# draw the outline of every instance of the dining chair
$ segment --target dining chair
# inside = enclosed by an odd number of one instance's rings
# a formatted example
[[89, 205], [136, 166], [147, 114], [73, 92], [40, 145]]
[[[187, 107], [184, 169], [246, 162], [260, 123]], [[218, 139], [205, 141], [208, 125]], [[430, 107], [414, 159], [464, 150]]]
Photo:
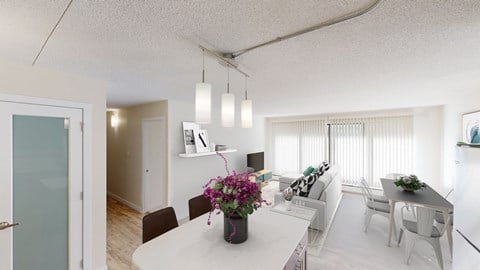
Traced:
[[[423, 240], [429, 243], [433, 248], [435, 252], [439, 266], [442, 270], [444, 269], [443, 260], [440, 242], [440, 237], [444, 234], [446, 226], [440, 229], [433, 225], [435, 216], [437, 209], [421, 206], [411, 206], [417, 213], [415, 220], [405, 219], [404, 212], [406, 206], [401, 208], [402, 225], [397, 243], [399, 246], [404, 233], [405, 235], [405, 262], [407, 265], [416, 241]], [[447, 216], [445, 221], [449, 222], [450, 217]]]
[[[435, 221], [443, 226], [445, 225], [445, 221], [443, 216], [443, 212], [439, 210], [438, 209], [435, 213]], [[450, 220], [450, 224], [453, 225], [453, 210], [451, 210], [450, 212], [449, 210]], [[452, 189], [443, 197], [446, 199], [447, 199], [449, 195], [453, 192], [453, 189]]]
[[361, 178], [360, 184], [368, 191], [369, 191], [368, 194], [370, 194], [371, 198], [376, 202], [387, 203], [389, 203], [389, 199], [382, 195], [377, 195], [373, 194], [372, 189], [369, 185], [365, 178]]
[[[435, 217], [434, 218], [436, 222], [439, 226], [441, 228], [446, 227], [445, 222], [444, 216], [442, 211], [437, 210], [435, 213]], [[451, 230], [446, 232], [448, 240], [450, 251], [450, 252], [451, 257], [453, 253], [453, 242]], [[454, 213], [452, 209], [450, 212], [449, 210], [450, 223], [449, 225], [453, 227], [453, 215]], [[453, 191], [453, 189], [451, 189], [444, 197], [446, 200]]]
[[[386, 217], [388, 219], [390, 219], [390, 204], [388, 203], [383, 203], [374, 201], [371, 195], [367, 189], [361, 185], [360, 188], [361, 188], [364, 201], [366, 207], [364, 224], [365, 222], [365, 227], [364, 231], [367, 232], [369, 224], [373, 215], [378, 215]], [[395, 220], [393, 220], [393, 228], [395, 239], [397, 239], [396, 227]]]
[[199, 216], [200, 216], [211, 211], [212, 207], [211, 203], [203, 194], [201, 195], [200, 195], [190, 199], [188, 203], [189, 207], [189, 216], [190, 220], [192, 220]]
[[143, 217], [142, 225], [143, 225], [142, 235], [143, 243], [145, 243], [179, 226], [174, 209], [171, 207], [167, 207], [154, 212], [148, 214]]

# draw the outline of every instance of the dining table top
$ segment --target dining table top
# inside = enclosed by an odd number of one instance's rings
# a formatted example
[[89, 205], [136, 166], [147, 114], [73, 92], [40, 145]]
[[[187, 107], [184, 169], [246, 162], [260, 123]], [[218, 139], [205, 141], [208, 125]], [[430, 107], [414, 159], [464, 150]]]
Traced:
[[262, 207], [248, 217], [248, 239], [242, 244], [230, 244], [223, 239], [223, 230], [224, 224], [223, 215], [211, 214], [211, 225], [207, 225], [208, 214], [203, 215], [176, 228], [140, 246], [132, 255], [133, 268], [145, 270], [153, 269], [203, 269], [207, 270], [222, 269], [238, 270], [243, 269], [259, 270], [268, 269], [283, 269], [295, 249], [308, 230], [309, 221], [273, 212], [267, 207]]
[[439, 208], [444, 209], [453, 210], [453, 204], [446, 199], [431, 187], [427, 183], [424, 188], [413, 192], [404, 191], [401, 187], [397, 187], [394, 183], [395, 180], [382, 178], [381, 181], [385, 196], [390, 200], [396, 202], [405, 202], [415, 204], [422, 205], [434, 208]]

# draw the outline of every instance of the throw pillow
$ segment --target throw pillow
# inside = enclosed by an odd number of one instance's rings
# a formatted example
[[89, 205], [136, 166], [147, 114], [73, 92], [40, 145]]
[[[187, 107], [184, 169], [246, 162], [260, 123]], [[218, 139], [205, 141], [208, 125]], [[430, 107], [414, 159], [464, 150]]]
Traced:
[[312, 187], [315, 183], [318, 178], [319, 178], [320, 174], [318, 173], [314, 174], [310, 174], [309, 176], [305, 177], [303, 177], [303, 181], [300, 183], [298, 191], [300, 192], [296, 193], [300, 196], [304, 197], [308, 197], [310, 191]]
[[324, 170], [324, 171], [328, 171], [330, 169], [330, 165], [327, 161], [323, 161], [322, 163]]
[[306, 176], [310, 175], [313, 171], [315, 169], [311, 166], [308, 167], [308, 168], [304, 170], [303, 175]]
[[292, 182], [290, 186], [292, 189], [295, 195], [296, 194], [297, 194], [300, 187], [300, 185], [303, 181], [303, 177], [300, 177], [298, 178]]

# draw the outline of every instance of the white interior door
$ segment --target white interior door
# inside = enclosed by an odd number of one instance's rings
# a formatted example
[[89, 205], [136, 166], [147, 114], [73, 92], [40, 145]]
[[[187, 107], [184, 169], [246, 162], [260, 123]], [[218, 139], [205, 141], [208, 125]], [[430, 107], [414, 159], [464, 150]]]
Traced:
[[147, 212], [159, 209], [166, 206], [167, 188], [165, 161], [166, 161], [166, 134], [165, 121], [162, 117], [161, 119], [147, 119], [142, 121], [143, 143], [143, 168], [144, 172], [143, 183], [143, 193], [144, 197], [143, 202], [143, 210]]
[[[12, 270], [37, 269], [80, 269], [82, 257], [82, 191], [82, 134], [81, 127], [83, 110], [49, 106], [16, 103], [0, 101], [0, 220], [3, 224], [0, 228], [0, 269]], [[7, 224], [19, 224], [11, 227]]]

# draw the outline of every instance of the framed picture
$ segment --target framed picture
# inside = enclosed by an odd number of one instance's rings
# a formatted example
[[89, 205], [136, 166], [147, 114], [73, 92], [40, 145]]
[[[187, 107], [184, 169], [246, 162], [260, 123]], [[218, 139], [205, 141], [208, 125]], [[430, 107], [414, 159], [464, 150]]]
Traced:
[[477, 112], [467, 113], [463, 115], [463, 140], [465, 143], [472, 144], [479, 144], [480, 146], [480, 111], [475, 111]]
[[210, 152], [210, 150], [207, 132], [206, 130], [195, 130], [194, 132], [195, 140], [195, 144], [197, 153]]
[[183, 133], [185, 149], [185, 153], [188, 154], [196, 153], [197, 152], [195, 144], [196, 144], [195, 137], [195, 131], [201, 130], [200, 129], [200, 125], [196, 123], [192, 122], [183, 122]]

